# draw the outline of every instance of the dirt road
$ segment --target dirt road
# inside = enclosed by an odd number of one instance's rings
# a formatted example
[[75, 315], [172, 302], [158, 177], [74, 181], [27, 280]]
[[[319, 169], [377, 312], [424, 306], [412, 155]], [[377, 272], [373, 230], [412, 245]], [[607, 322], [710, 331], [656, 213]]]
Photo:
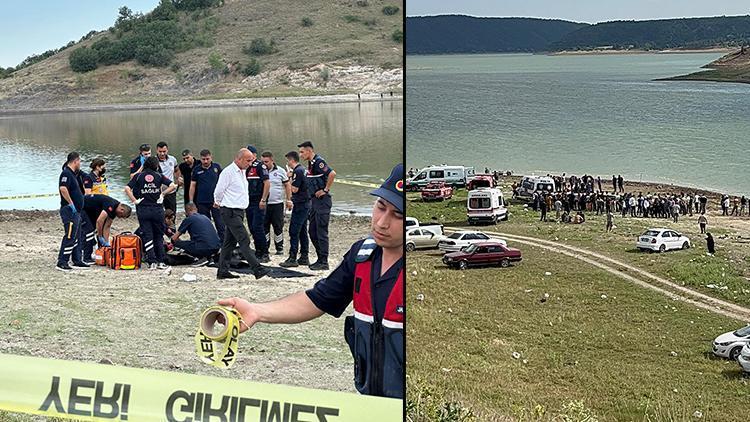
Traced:
[[[343, 320], [327, 316], [299, 325], [259, 325], [240, 337], [240, 354], [236, 363], [229, 371], [213, 368], [201, 363], [195, 355], [193, 339], [201, 312], [219, 298], [237, 296], [253, 301], [267, 301], [310, 287], [327, 273], [307, 271], [310, 277], [256, 280], [251, 276], [244, 276], [238, 281], [216, 281], [214, 268], [174, 267], [170, 274], [160, 271], [141, 270], [130, 272], [99, 268], [62, 274], [54, 269], [62, 229], [59, 217], [54, 212], [10, 211], [0, 213], [0, 293], [0, 353], [7, 353], [96, 362], [102, 361], [127, 366], [149, 368], [353, 392], [351, 355], [343, 338]], [[370, 219], [359, 217], [333, 217], [331, 223], [331, 263], [333, 269], [350, 245], [367, 233]], [[112, 232], [135, 229], [137, 221], [132, 217], [124, 221], [116, 220]], [[180, 279], [186, 273], [197, 274], [198, 282], [185, 282]], [[272, 265], [277, 265], [286, 257], [272, 256]]]

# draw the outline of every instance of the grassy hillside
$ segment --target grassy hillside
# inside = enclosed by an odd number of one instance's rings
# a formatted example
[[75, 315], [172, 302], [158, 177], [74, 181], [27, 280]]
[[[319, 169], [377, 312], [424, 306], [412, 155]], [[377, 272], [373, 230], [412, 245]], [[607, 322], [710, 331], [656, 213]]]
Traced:
[[485, 53], [512, 52], [529, 52], [545, 50], [549, 44], [558, 40], [565, 35], [587, 25], [568, 21], [527, 18], [482, 18], [459, 15], [442, 15], [440, 16], [408, 17], [406, 22], [407, 40], [407, 54]]
[[[117, 25], [111, 30], [97, 33], [37, 63], [23, 68], [0, 80], [0, 107], [17, 108], [210, 97], [214, 98], [319, 94], [346, 92], [381, 92], [401, 89], [402, 33], [403, 3], [399, 0], [316, 0], [294, 3], [265, 0], [224, 0], [223, 5], [197, 10], [180, 10], [150, 33], [133, 35], [129, 26]], [[171, 36], [178, 32], [184, 36], [155, 42], [176, 46], [163, 61], [159, 50], [136, 53], [136, 58], [115, 64], [99, 63], [97, 69], [87, 72], [73, 72], [69, 56], [84, 47], [93, 52], [92, 46], [130, 38], [142, 44], [154, 37]], [[253, 40], [260, 40], [273, 47], [265, 50], [253, 49]], [[168, 31], [162, 29], [174, 24], [176, 29]], [[247, 71], [250, 64], [256, 67]]]
[[605, 22], [585, 27], [570, 33], [550, 45], [550, 50], [584, 50], [604, 46], [611, 46], [617, 49], [640, 49], [651, 50], [685, 48], [704, 48], [720, 46], [739, 46], [750, 42], [750, 16], [733, 16], [731, 17], [713, 17], [633, 21], [619, 21]]

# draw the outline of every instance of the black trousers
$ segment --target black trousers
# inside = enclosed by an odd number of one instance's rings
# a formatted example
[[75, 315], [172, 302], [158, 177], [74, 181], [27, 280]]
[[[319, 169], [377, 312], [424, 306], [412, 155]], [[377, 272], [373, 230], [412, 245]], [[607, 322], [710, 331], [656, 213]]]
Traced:
[[164, 231], [164, 209], [158, 206], [136, 206], [136, 212], [139, 224], [139, 231], [142, 235], [143, 246], [146, 252], [146, 257], [145, 261], [150, 264], [153, 263], [163, 263], [167, 260], [163, 241]]
[[220, 239], [222, 242], [225, 231], [224, 223], [219, 209], [213, 207], [213, 204], [197, 203], [196, 205], [198, 213], [206, 216], [214, 221], [214, 224]]
[[266, 243], [270, 249], [271, 239], [270, 233], [271, 225], [273, 228], [274, 235], [273, 244], [274, 242], [276, 252], [283, 252], [283, 237], [284, 215], [284, 203], [280, 203], [278, 204], [268, 204], [265, 211], [264, 226], [265, 235], [266, 239]]
[[310, 240], [316, 250], [317, 262], [327, 263], [329, 251], [329, 238], [328, 233], [331, 209], [332, 207], [332, 199], [330, 195], [326, 195], [320, 198], [315, 198], [311, 199], [311, 207], [309, 217], [309, 234]]
[[177, 208], [177, 194], [178, 193], [174, 192], [172, 193], [164, 196], [164, 198], [163, 205], [165, 210], [170, 209], [176, 214]]
[[222, 207], [220, 209], [221, 217], [224, 223], [225, 229], [220, 255], [218, 273], [220, 274], [229, 272], [229, 265], [233, 250], [239, 242], [240, 252], [243, 257], [250, 265], [251, 269], [256, 270], [261, 266], [254, 252], [250, 247], [250, 238], [244, 223], [245, 210]]
[[193, 240], [178, 240], [173, 243], [177, 247], [184, 250], [188, 254], [199, 259], [204, 258], [208, 258], [216, 254], [219, 250], [218, 248], [214, 248], [210, 249], [204, 247], [204, 246]]

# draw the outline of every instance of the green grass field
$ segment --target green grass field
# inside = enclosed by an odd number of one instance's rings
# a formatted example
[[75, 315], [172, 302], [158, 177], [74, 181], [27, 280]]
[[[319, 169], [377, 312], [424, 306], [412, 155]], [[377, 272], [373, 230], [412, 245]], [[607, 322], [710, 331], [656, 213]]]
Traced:
[[[409, 254], [407, 293], [409, 312], [407, 328], [408, 374], [408, 414], [411, 421], [508, 420], [741, 420], [746, 414], [743, 404], [750, 398], [750, 386], [736, 363], [711, 357], [710, 350], [714, 336], [740, 327], [742, 323], [668, 298], [572, 258], [531, 247], [510, 243], [524, 251], [524, 261], [510, 269], [484, 268], [465, 271], [450, 270], [441, 265], [438, 251], [422, 251]], [[708, 258], [700, 248], [663, 254], [633, 253], [635, 236], [648, 226], [673, 225], [667, 222], [617, 218], [615, 232], [605, 235], [603, 219], [590, 216], [586, 224], [577, 226], [538, 222], [538, 215], [514, 203], [510, 220], [491, 228], [499, 231], [555, 240], [593, 250], [693, 287], [720, 277], [722, 266], [727, 290], [703, 288], [699, 290], [746, 305], [747, 295], [732, 292], [743, 284], [747, 262], [745, 245], [716, 240], [720, 248], [716, 256]], [[453, 201], [427, 204], [410, 200], [407, 214], [428, 222], [434, 217], [443, 224], [465, 224], [464, 192], [460, 190]], [[691, 220], [674, 226], [700, 244]], [[540, 301], [546, 292], [550, 299]]]

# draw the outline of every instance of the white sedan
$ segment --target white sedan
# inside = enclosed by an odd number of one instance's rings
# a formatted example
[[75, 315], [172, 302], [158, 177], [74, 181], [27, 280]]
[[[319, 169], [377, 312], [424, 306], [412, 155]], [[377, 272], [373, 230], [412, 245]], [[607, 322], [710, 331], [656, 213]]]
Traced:
[[436, 248], [439, 242], [445, 238], [443, 235], [440, 235], [421, 227], [410, 229], [406, 231], [406, 249], [409, 253], [419, 248]]
[[638, 237], [636, 243], [636, 247], [640, 250], [657, 251], [662, 252], [674, 249], [688, 249], [691, 245], [689, 238], [681, 234], [670, 229], [662, 228], [653, 228], [648, 230]]
[[476, 231], [457, 231], [446, 237], [438, 243], [438, 247], [441, 251], [448, 252], [460, 251], [463, 248], [474, 243], [484, 242], [491, 240], [499, 242], [505, 246], [507, 246], [507, 241], [500, 239], [491, 239], [487, 234]]
[[[714, 341], [712, 350], [715, 355], [720, 357], [729, 358], [733, 360], [738, 359], [744, 346], [750, 343], [750, 325], [748, 325], [735, 331], [724, 333], [717, 337]], [[750, 350], [748, 354], [750, 355]]]
[[750, 343], [746, 343], [742, 348], [740, 353], [737, 359], [744, 373], [750, 372], [750, 347]]

